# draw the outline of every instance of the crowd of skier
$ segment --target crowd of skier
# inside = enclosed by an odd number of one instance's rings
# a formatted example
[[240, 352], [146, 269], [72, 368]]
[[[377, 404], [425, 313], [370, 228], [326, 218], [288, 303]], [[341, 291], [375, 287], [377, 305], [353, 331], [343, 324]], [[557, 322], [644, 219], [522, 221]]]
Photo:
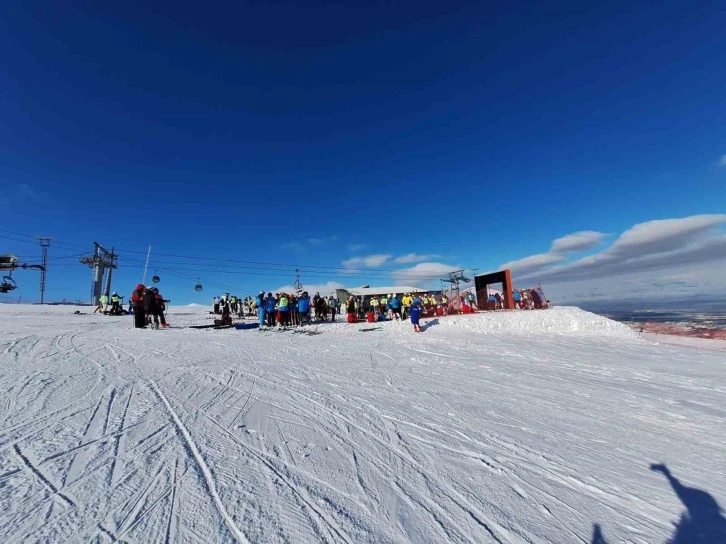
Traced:
[[170, 301], [163, 298], [157, 287], [153, 286], [146, 287], [142, 284], [138, 284], [132, 294], [130, 300], [130, 310], [134, 316], [134, 328], [153, 328], [157, 329], [161, 326], [165, 329], [168, 325], [165, 318], [166, 304]]
[[[294, 293], [276, 293], [260, 291], [256, 297], [247, 296], [243, 298], [227, 293], [213, 298], [211, 314], [222, 316], [214, 321], [217, 326], [232, 325], [233, 316], [239, 318], [254, 318], [258, 321], [260, 329], [299, 327], [317, 322], [334, 322], [337, 316], [344, 312], [349, 323], [364, 321], [371, 323], [391, 320], [410, 320], [416, 331], [420, 331], [419, 318], [447, 315], [451, 313], [470, 313], [481, 310], [496, 310], [504, 308], [504, 300], [500, 293], [494, 291], [479, 307], [474, 293], [470, 291], [457, 295], [453, 301], [444, 293], [434, 294], [411, 293], [365, 296], [350, 296], [344, 301], [339, 301], [333, 295], [321, 296], [319, 292], [312, 297], [305, 291]], [[160, 294], [157, 287], [138, 284], [130, 297], [128, 313], [133, 313], [135, 328], [152, 328], [167, 327], [165, 316], [167, 300]], [[536, 309], [545, 308], [549, 305], [540, 288], [513, 291], [514, 309]], [[121, 315], [125, 313], [122, 307], [122, 298], [115, 291], [111, 297], [103, 295], [96, 310], [111, 315]], [[112, 306], [108, 310], [109, 300]]]
[[[212, 298], [212, 313], [222, 317], [215, 321], [223, 325], [232, 324], [232, 316], [243, 317], [257, 317], [260, 329], [296, 327], [327, 321], [334, 322], [337, 316], [345, 311], [349, 323], [361, 321], [375, 322], [389, 320], [410, 320], [415, 330], [419, 330], [419, 320], [421, 316], [438, 313], [443, 309], [447, 314], [449, 300], [445, 294], [438, 297], [433, 295], [391, 294], [382, 296], [362, 297], [351, 296], [344, 302], [338, 300], [332, 295], [322, 297], [318, 291], [312, 298], [306, 290], [298, 293], [276, 293], [260, 291], [256, 297], [241, 298], [228, 293]], [[473, 297], [469, 302], [473, 304]]]

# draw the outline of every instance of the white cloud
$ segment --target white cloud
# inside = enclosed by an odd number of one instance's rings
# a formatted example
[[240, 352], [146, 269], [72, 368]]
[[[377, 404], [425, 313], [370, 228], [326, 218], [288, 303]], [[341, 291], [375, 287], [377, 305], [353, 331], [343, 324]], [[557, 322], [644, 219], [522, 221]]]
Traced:
[[701, 215], [678, 219], [657, 220], [638, 224], [622, 234], [605, 253], [609, 253], [620, 256], [641, 256], [643, 252], [654, 253], [675, 250], [684, 247], [706, 234], [713, 231], [720, 225], [726, 222], [726, 215]]
[[370, 268], [378, 267], [386, 263], [392, 256], [388, 254], [381, 254], [377, 255], [373, 255], [362, 257], [356, 257], [348, 259], [342, 262], [343, 266], [347, 268], [365, 267]]
[[557, 253], [561, 253], [581, 251], [585, 251], [598, 246], [607, 235], [596, 231], [579, 231], [554, 240], [551, 247], [550, 252]]
[[397, 285], [406, 285], [419, 286], [432, 283], [448, 276], [449, 272], [460, 270], [459, 266], [442, 263], [432, 262], [420, 263], [412, 267], [398, 270], [392, 273], [392, 275]]
[[555, 264], [561, 263], [567, 260], [566, 254], [588, 250], [593, 248], [600, 244], [607, 235], [596, 231], [578, 231], [559, 238], [553, 241], [550, 250], [546, 253], [537, 254], [505, 263], [499, 266], [498, 270], [509, 269], [520, 274], [529, 274]]
[[358, 243], [360, 244], [352, 244], [347, 247], [351, 251], [360, 251], [368, 247], [366, 244]]
[[[715, 263], [711, 262], [698, 265], [685, 267], [678, 265], [671, 270], [666, 268], [660, 269], [655, 273], [651, 271], [632, 272], [625, 276], [612, 276], [599, 278], [595, 280], [588, 278], [563, 282], [549, 282], [544, 284], [547, 297], [558, 303], [577, 305], [588, 303], [605, 303], [619, 310], [629, 307], [638, 308], [656, 308], [659, 304], [664, 308], [678, 300], [694, 300], [698, 298], [710, 300], [716, 299], [719, 293], [726, 293], [726, 281], [720, 278], [726, 277], [726, 260]], [[526, 281], [521, 286], [527, 286]]]
[[512, 261], [500, 265], [499, 270], [508, 269], [512, 270], [514, 272], [530, 272], [554, 264], [564, 261], [567, 257], [553, 253], [543, 253]]
[[[316, 293], [327, 296], [327, 295], [334, 294], [336, 289], [344, 288], [343, 284], [336, 282], [330, 281], [322, 284], [303, 285], [303, 290], [308, 292], [312, 296]], [[290, 285], [286, 285], [280, 287], [273, 291], [270, 292], [274, 293], [289, 293], [296, 294], [296, 291], [294, 287]]]
[[672, 271], [679, 267], [691, 267], [703, 263], [726, 260], [726, 235], [720, 234], [719, 226], [726, 223], [726, 215], [700, 215], [685, 218], [651, 221], [636, 225], [626, 231], [608, 248], [601, 252], [564, 265], [544, 269], [527, 271], [520, 279], [556, 283], [603, 278], [650, 271], [654, 274], [667, 270]]
[[725, 154], [721, 156], [720, 161], [720, 165], [726, 167], [726, 154]]
[[433, 259], [440, 258], [441, 255], [432, 254], [426, 255], [421, 255], [414, 253], [410, 253], [405, 255], [399, 256], [393, 261], [400, 264], [406, 264], [418, 262], [429, 261]]

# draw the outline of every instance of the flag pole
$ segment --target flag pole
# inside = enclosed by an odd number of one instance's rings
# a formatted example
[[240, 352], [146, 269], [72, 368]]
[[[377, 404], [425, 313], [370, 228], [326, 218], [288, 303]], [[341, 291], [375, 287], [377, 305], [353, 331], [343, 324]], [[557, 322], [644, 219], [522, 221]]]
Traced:
[[143, 278], [141, 283], [145, 285], [145, 280], [150, 257], [151, 249], [151, 244], [150, 244], [148, 249], [146, 261], [143, 274]]

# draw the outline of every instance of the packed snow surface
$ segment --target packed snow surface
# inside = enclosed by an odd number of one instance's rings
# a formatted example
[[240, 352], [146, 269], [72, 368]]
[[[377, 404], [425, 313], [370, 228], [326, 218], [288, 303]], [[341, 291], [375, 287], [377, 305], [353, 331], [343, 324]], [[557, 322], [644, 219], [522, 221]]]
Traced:
[[206, 308], [180, 307], [168, 316], [175, 329], [132, 330], [132, 318], [92, 315], [89, 308], [0, 305], [0, 542], [472, 542], [690, 542], [699, 532], [715, 543], [725, 523], [716, 503], [726, 504], [726, 356], [704, 339], [687, 346], [659, 344], [617, 323], [574, 308], [524, 312], [503, 312], [428, 320], [423, 334], [414, 334], [408, 323], [307, 326], [308, 334], [250, 330], [193, 330], [182, 326], [210, 322]]

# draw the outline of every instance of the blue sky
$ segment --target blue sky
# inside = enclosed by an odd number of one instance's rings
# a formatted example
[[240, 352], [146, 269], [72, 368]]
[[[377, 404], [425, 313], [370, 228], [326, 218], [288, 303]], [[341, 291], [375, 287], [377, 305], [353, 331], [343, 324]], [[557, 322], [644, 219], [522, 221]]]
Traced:
[[[558, 301], [599, 295], [606, 285], [642, 294], [654, 282], [682, 282], [689, 289], [711, 289], [726, 270], [726, 142], [725, 7], [720, 3], [637, 5], [630, 3], [520, 5], [445, 2], [375, 3], [206, 3], [162, 2], [149, 6], [12, 2], [0, 7], [0, 173], [3, 210], [0, 253], [15, 252], [30, 261], [40, 253], [30, 236], [53, 235], [47, 299], [89, 299], [91, 273], [73, 257], [95, 241], [122, 250], [115, 288], [126, 295], [140, 279], [147, 245], [153, 244], [151, 268], [161, 276], [163, 292], [179, 303], [205, 302], [218, 291], [235, 291], [240, 295], [292, 285], [296, 266], [305, 286], [411, 283], [438, 285], [433, 279], [454, 268], [492, 270], [509, 263], [523, 283], [542, 281]], [[17, 271], [18, 295], [37, 300], [37, 272]], [[206, 289], [199, 295], [192, 290], [198, 278]], [[607, 275], [593, 273], [605, 261]]]

